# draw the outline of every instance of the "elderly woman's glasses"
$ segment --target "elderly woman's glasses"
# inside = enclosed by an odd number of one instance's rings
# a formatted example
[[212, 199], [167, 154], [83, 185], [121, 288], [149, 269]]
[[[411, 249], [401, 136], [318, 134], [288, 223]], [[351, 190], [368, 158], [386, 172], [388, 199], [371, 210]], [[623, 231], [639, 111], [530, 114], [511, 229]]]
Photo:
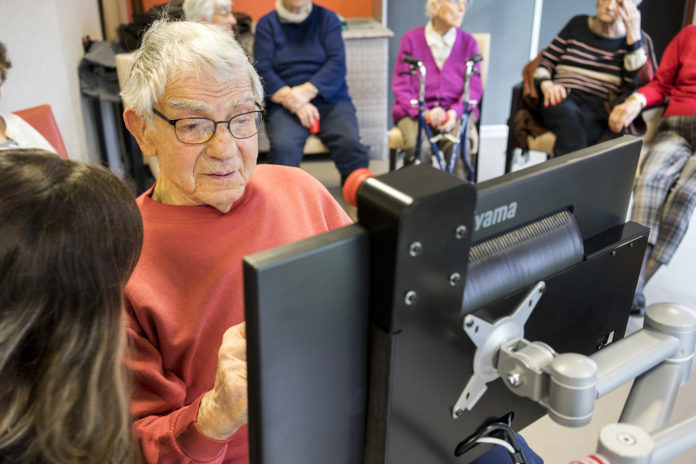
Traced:
[[228, 120], [217, 121], [207, 118], [184, 118], [172, 120], [168, 118], [153, 107], [154, 114], [158, 116], [173, 126], [177, 139], [183, 143], [190, 144], [200, 144], [205, 143], [212, 139], [219, 124], [226, 124], [229, 131], [232, 136], [237, 139], [245, 139], [256, 135], [259, 131], [264, 113], [263, 109], [243, 113], [235, 116]]

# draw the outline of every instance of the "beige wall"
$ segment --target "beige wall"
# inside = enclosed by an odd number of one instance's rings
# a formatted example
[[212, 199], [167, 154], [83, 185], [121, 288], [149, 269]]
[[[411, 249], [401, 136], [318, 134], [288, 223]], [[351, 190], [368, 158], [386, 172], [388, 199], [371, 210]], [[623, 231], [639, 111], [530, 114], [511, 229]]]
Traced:
[[93, 39], [101, 40], [98, 5], [96, 0], [0, 0], [0, 41], [4, 42], [13, 65], [8, 74], [7, 80], [2, 86], [0, 100], [0, 111], [7, 112], [47, 103], [51, 105], [68, 151], [72, 159], [89, 160], [87, 150], [81, 108], [77, 67], [83, 54], [81, 39], [82, 35], [90, 35]]

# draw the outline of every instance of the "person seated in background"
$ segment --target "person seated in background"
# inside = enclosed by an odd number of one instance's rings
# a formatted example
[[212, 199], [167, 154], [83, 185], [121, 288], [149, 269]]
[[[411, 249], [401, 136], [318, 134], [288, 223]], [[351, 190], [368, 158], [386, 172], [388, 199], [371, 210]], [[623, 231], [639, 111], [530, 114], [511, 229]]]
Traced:
[[237, 23], [236, 19], [232, 11], [233, 3], [231, 0], [184, 0], [182, 8], [183, 8], [184, 16], [186, 20], [214, 24], [222, 27], [232, 33], [234, 33], [234, 27]]
[[132, 437], [125, 370], [121, 360], [125, 344], [125, 329], [122, 314], [123, 288], [138, 259], [143, 233], [140, 215], [132, 195], [125, 185], [106, 168], [61, 159], [51, 152], [35, 149], [10, 149], [0, 153], [0, 353], [0, 461], [18, 463], [136, 463], [137, 455]]
[[[418, 132], [418, 107], [410, 103], [419, 98], [419, 75], [409, 75], [409, 64], [402, 61], [405, 54], [422, 60], [426, 70], [425, 93], [426, 119], [435, 130], [449, 132], [458, 138], [459, 130], [459, 119], [463, 113], [464, 79], [467, 59], [478, 53], [477, 43], [470, 34], [460, 29], [464, 15], [469, 4], [468, 0], [426, 0], [426, 16], [430, 19], [426, 25], [406, 32], [401, 40], [392, 81], [394, 100], [392, 115], [393, 122], [402, 131], [405, 147], [405, 160], [413, 160]], [[483, 93], [478, 63], [475, 68], [477, 72], [471, 77], [469, 99], [479, 101]], [[467, 138], [474, 141], [477, 137], [475, 123], [479, 116], [479, 107], [474, 107], [467, 128]], [[447, 160], [451, 155], [453, 144], [444, 138], [440, 143]], [[455, 174], [460, 177], [467, 178], [460, 158], [455, 163]], [[422, 156], [430, 152], [424, 134]], [[423, 156], [422, 161], [429, 162], [429, 157]]]
[[[16, 148], [37, 148], [49, 151], [55, 153], [55, 149], [50, 144], [40, 133], [20, 117], [11, 113], [0, 112], [0, 150]], [[6, 48], [4, 44], [0, 41], [0, 87], [7, 78], [7, 71], [12, 67], [11, 62], [8, 58]]]
[[640, 72], [647, 63], [651, 63], [644, 48], [640, 23], [640, 13], [636, 7], [640, 0], [597, 0], [595, 16], [580, 15], [573, 17], [542, 53], [534, 78], [539, 94], [538, 115], [542, 124], [557, 135], [552, 154], [560, 155], [592, 145], [611, 136], [608, 125], [609, 111], [607, 105], [626, 97], [641, 84], [652, 78], [652, 73]]
[[214, 24], [220, 26], [234, 34], [235, 37], [253, 63], [253, 48], [254, 36], [251, 30], [251, 19], [246, 13], [233, 13], [233, 2], [229, 0], [184, 0], [182, 7], [184, 14], [185, 20]]
[[696, 25], [687, 25], [667, 46], [653, 81], [639, 89], [624, 102], [613, 109], [609, 121], [612, 131], [619, 133], [637, 117], [643, 107], [654, 105], [669, 101], [634, 185], [634, 198], [631, 216], [632, 220], [650, 227], [649, 243], [644, 260], [633, 306], [633, 313], [642, 315], [645, 311], [644, 286], [661, 266], [669, 264], [687, 230], [696, 200]]
[[258, 134], [262, 118], [263, 89], [258, 75], [235, 39], [219, 28], [189, 21], [167, 23], [159, 21], [144, 35], [142, 47], [134, 54], [132, 71], [122, 92], [125, 123], [145, 155], [159, 157], [160, 175], [154, 186], [136, 200], [143, 217], [145, 236], [141, 257], [126, 287], [126, 316], [131, 349], [125, 358], [133, 377], [132, 411], [135, 432], [146, 462], [203, 462], [248, 463], [246, 357], [242, 265], [242, 257], [350, 224], [350, 218], [318, 180], [299, 168], [264, 164], [257, 166]]
[[258, 22], [255, 35], [254, 52], [256, 67], [263, 81], [268, 101], [266, 129], [270, 144], [268, 159], [270, 163], [292, 166], [299, 166], [303, 156], [303, 148], [310, 131], [318, 136], [328, 148], [343, 182], [355, 169], [368, 167], [369, 161], [368, 152], [360, 141], [357, 117], [346, 85], [346, 60], [340, 22], [336, 14], [307, 0], [277, 0], [275, 11], [263, 16]]

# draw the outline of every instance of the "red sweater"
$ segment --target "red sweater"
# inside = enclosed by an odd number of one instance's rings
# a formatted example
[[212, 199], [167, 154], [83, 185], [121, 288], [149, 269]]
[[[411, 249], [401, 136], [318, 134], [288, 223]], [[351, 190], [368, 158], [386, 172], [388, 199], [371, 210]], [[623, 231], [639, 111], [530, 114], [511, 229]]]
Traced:
[[258, 165], [243, 195], [226, 215], [209, 206], [174, 206], [157, 203], [150, 198], [151, 189], [137, 199], [144, 221], [144, 241], [141, 257], [126, 288], [126, 315], [130, 347], [127, 362], [134, 379], [132, 410], [135, 420], [134, 428], [146, 462], [177, 463], [201, 462], [222, 463], [248, 463], [247, 426], [243, 427], [229, 441], [216, 441], [201, 434], [196, 425], [200, 396], [213, 388], [217, 364], [217, 355], [224, 330], [244, 320], [242, 261], [244, 256], [311, 236], [351, 223], [348, 216], [319, 182], [301, 169], [267, 165]]
[[664, 117], [675, 115], [692, 116], [696, 115], [696, 25], [687, 25], [667, 46], [653, 81], [639, 89], [639, 92], [645, 96], [648, 106], [662, 103], [666, 98], [671, 97], [668, 106], [664, 113]]

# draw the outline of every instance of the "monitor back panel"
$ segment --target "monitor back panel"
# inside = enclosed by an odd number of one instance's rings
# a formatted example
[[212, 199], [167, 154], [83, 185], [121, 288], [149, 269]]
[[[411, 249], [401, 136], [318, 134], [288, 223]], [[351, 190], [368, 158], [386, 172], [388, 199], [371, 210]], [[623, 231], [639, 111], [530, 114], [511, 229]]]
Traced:
[[244, 262], [248, 357], [250, 459], [252, 464], [300, 464], [315, 463], [354, 464], [362, 461], [367, 399], [369, 304], [369, 244], [367, 232], [359, 226], [352, 225], [299, 242], [247, 257]]

